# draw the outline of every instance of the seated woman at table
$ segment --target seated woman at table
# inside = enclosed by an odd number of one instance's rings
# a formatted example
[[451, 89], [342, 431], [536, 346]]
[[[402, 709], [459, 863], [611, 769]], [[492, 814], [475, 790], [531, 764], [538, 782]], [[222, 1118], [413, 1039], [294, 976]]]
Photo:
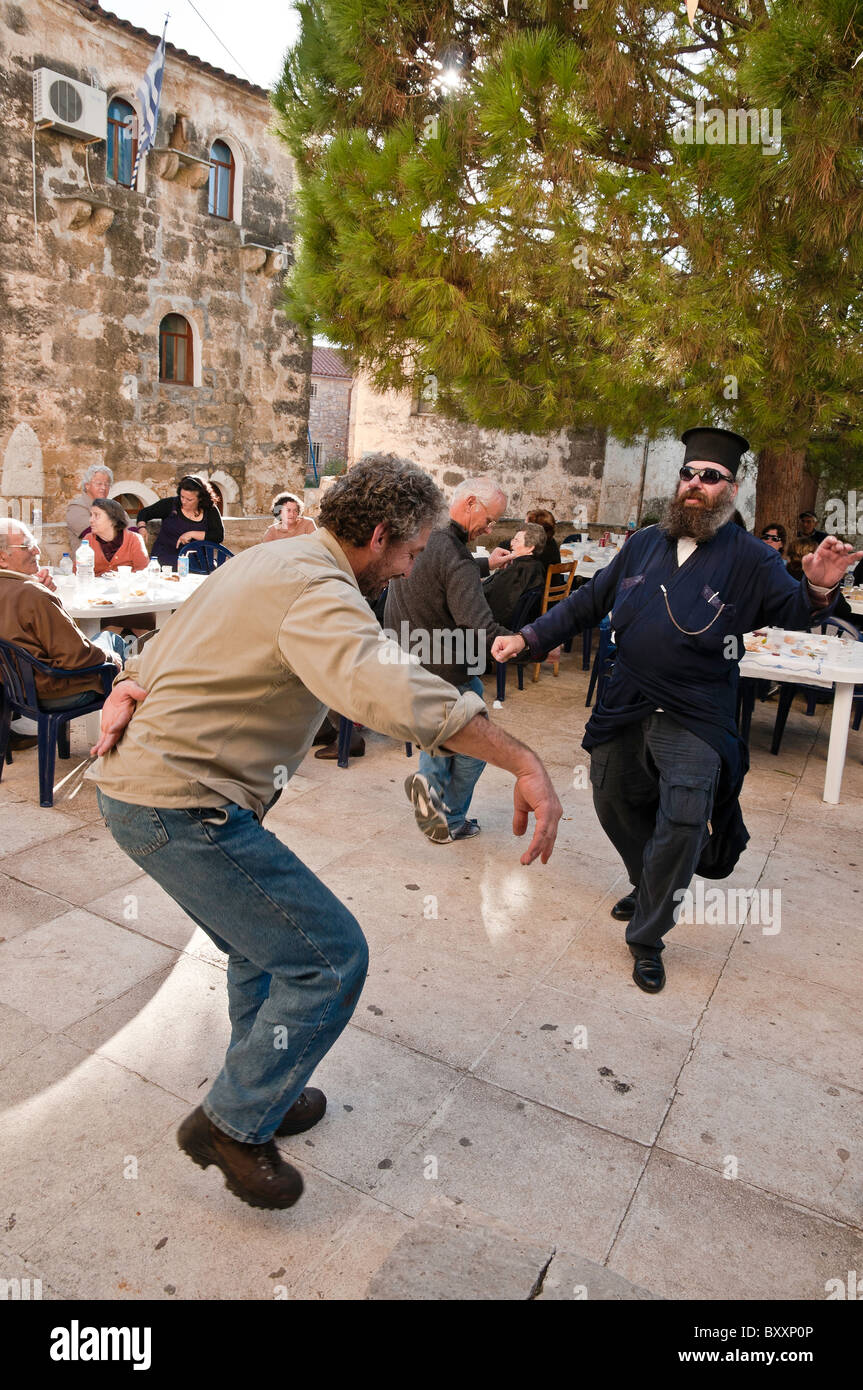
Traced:
[[158, 501], [138, 511], [137, 516], [138, 527], [149, 521], [159, 519], [162, 525], [153, 547], [151, 558], [158, 560], [160, 564], [176, 570], [179, 551], [184, 545], [197, 541], [205, 541], [220, 544], [224, 538], [223, 524], [211, 490], [203, 480], [193, 475], [186, 475], [180, 480], [176, 496]]
[[273, 499], [272, 510], [276, 520], [267, 530], [263, 538], [263, 542], [293, 538], [298, 536], [310, 534], [317, 529], [313, 520], [302, 517], [303, 503], [294, 493], [283, 492]]
[[115, 572], [121, 566], [131, 566], [134, 571], [146, 569], [149, 559], [143, 539], [136, 529], [132, 529], [130, 519], [124, 509], [116, 500], [105, 498], [93, 499], [90, 510], [90, 525], [83, 533], [82, 540], [87, 539], [93, 551], [95, 575], [100, 575], [110, 570]]

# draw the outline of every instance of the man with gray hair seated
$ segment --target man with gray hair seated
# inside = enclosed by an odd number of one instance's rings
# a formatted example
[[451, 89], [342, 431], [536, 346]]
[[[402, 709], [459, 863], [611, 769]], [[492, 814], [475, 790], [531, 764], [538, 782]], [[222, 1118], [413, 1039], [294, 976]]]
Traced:
[[[121, 669], [127, 649], [126, 643], [115, 633], [103, 632], [93, 642], [87, 638], [65, 611], [48, 572], [39, 566], [40, 553], [37, 541], [27, 526], [13, 519], [0, 518], [0, 637], [22, 648], [35, 658], [57, 668], [74, 671], [111, 661]], [[36, 672], [35, 685], [40, 707], [47, 710], [68, 709], [89, 704], [102, 687], [99, 677], [94, 673], [57, 678]], [[22, 738], [26, 737], [23, 727], [16, 723], [12, 731]], [[15, 739], [12, 749], [29, 746]]]
[[104, 464], [93, 464], [83, 475], [81, 492], [69, 503], [66, 513], [66, 522], [70, 546], [73, 551], [77, 549], [84, 531], [91, 525], [91, 508], [93, 500], [107, 498], [113, 482], [113, 471]]
[[[509, 631], [494, 619], [483, 593], [480, 569], [467, 545], [490, 532], [505, 510], [507, 498], [494, 478], [481, 476], [465, 480], [455, 490], [449, 510], [449, 525], [433, 531], [410, 576], [390, 582], [385, 609], [384, 628], [429, 671], [451, 684], [461, 693], [484, 694], [480, 676], [486, 665], [486, 643]], [[467, 816], [474, 788], [486, 763], [460, 752], [438, 757], [421, 751], [418, 772], [409, 776], [404, 784], [420, 830], [435, 843], [446, 843], [475, 836], [481, 827]]]

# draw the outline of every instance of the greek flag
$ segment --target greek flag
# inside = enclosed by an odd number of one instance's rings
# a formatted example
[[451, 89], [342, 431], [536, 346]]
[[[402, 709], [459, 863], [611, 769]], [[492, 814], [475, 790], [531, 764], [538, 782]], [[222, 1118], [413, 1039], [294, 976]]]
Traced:
[[136, 157], [130, 186], [135, 189], [139, 164], [142, 158], [152, 146], [155, 138], [165, 61], [165, 33], [167, 25], [167, 20], [161, 40], [149, 65], [144, 79], [136, 94], [137, 100], [142, 113]]

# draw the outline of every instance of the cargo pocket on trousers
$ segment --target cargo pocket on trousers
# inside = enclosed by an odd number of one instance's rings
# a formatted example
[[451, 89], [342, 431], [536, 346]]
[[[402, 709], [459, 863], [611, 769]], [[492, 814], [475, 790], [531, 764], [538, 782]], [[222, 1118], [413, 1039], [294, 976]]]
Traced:
[[611, 750], [609, 744], [601, 744], [590, 750], [590, 781], [595, 788], [601, 789], [605, 781]]
[[702, 826], [706, 828], [712, 811], [717, 775], [675, 772], [673, 781], [663, 779], [660, 786], [660, 806], [667, 820], [674, 824], [689, 826]]

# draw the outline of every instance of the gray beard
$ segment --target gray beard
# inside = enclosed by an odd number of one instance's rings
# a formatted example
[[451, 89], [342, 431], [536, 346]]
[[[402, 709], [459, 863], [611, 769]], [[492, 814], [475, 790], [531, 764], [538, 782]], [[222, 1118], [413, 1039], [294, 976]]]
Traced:
[[700, 508], [686, 507], [682, 499], [672, 497], [666, 505], [661, 527], [672, 540], [687, 537], [702, 542], [713, 538], [717, 532], [733, 515], [735, 499], [730, 486], [712, 502], [706, 501]]

